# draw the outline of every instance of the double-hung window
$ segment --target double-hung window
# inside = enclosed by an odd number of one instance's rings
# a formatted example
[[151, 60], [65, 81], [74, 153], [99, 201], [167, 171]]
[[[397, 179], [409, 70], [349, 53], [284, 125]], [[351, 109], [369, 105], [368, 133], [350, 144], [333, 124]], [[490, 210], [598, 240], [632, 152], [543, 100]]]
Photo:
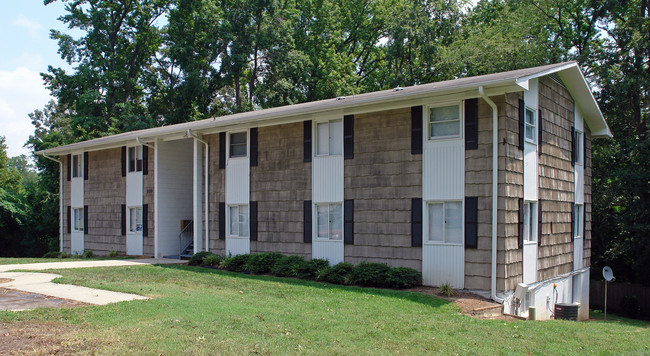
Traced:
[[428, 222], [429, 228], [428, 241], [438, 243], [463, 244], [463, 210], [461, 201], [445, 201], [443, 202], [432, 202], [428, 204], [428, 211], [429, 217]]
[[535, 111], [529, 108], [526, 108], [525, 113], [525, 137], [527, 141], [534, 143], [536, 142], [536, 122]]
[[581, 238], [583, 234], [584, 214], [583, 212], [584, 206], [583, 204], [576, 204], [574, 208], [574, 237], [577, 238]]
[[78, 177], [82, 177], [83, 171], [83, 158], [81, 154], [74, 154], [76, 155], [72, 155], [72, 177], [74, 178]]
[[143, 225], [142, 221], [143, 215], [142, 207], [130, 207], [129, 210], [129, 232], [139, 232], [143, 231]]
[[532, 201], [524, 201], [524, 242], [537, 242], [537, 203]]
[[138, 172], [142, 171], [143, 167], [143, 159], [142, 146], [136, 146], [134, 147], [129, 147], [128, 150], [129, 161], [128, 170], [130, 172]]
[[428, 121], [429, 135], [429, 139], [452, 138], [461, 137], [461, 110], [459, 105], [449, 105], [451, 106], [431, 107], [429, 109]]
[[584, 151], [583, 146], [584, 142], [583, 141], [583, 133], [580, 131], [576, 131], [575, 134], [575, 150], [576, 148], [575, 157], [575, 163], [578, 164], [582, 165], [583, 163], [583, 155]]
[[247, 132], [238, 132], [230, 134], [229, 151], [229, 157], [232, 158], [247, 157]]
[[317, 155], [321, 156], [334, 155], [341, 155], [343, 148], [343, 133], [342, 120], [333, 120], [333, 121], [317, 123]]
[[72, 209], [73, 215], [73, 230], [76, 231], [83, 232], [84, 230], [84, 208], [74, 208]]
[[249, 220], [248, 205], [229, 205], [230, 219], [230, 236], [235, 237], [249, 237]]
[[343, 239], [343, 233], [342, 204], [338, 203], [333, 203], [329, 204], [320, 204], [316, 205], [317, 213], [317, 237], [320, 239], [336, 240], [335, 241]]

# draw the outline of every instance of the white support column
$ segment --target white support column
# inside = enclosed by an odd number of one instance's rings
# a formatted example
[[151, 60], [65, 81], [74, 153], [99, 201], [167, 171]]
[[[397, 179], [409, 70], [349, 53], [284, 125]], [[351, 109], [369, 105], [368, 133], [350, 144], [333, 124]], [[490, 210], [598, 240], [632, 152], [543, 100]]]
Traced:
[[193, 147], [193, 226], [194, 254], [203, 250], [203, 210], [202, 206], [203, 192], [203, 156], [202, 143], [196, 138], [194, 138]]
[[158, 176], [159, 178], [159, 140], [158, 138], [155, 139], [154, 158], [154, 254], [155, 258], [160, 258], [163, 256], [159, 251], [159, 240], [160, 236], [159, 231], [159, 208], [158, 203], [159, 181]]

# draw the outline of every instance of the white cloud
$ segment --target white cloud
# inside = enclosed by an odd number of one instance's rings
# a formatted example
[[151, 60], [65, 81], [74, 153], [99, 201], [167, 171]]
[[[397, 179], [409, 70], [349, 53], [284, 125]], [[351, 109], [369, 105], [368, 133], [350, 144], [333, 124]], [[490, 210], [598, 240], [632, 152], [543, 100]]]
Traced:
[[39, 73], [28, 69], [24, 67], [19, 67], [12, 71], [0, 71], [0, 135], [6, 137], [6, 143], [8, 147], [7, 153], [9, 157], [24, 154], [29, 155], [29, 150], [23, 146], [35, 129], [31, 124], [28, 114], [37, 109], [42, 109], [47, 102], [51, 99], [49, 92], [44, 86]]
[[39, 37], [39, 33], [43, 28], [38, 22], [32, 21], [27, 18], [21, 14], [11, 23], [14, 25], [26, 29], [29, 36], [35, 39]]

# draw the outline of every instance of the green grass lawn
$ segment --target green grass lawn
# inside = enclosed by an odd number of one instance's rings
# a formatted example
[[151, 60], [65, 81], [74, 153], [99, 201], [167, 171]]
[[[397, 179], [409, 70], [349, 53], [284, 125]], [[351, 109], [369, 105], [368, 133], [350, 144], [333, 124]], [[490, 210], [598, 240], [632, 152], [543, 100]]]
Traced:
[[650, 327], [649, 323], [629, 320], [577, 322], [561, 321], [532, 322], [528, 321], [505, 322], [498, 320], [480, 320], [462, 315], [453, 303], [416, 293], [340, 286], [282, 278], [236, 274], [215, 270], [181, 266], [135, 266], [123, 267], [58, 270], [53, 271], [64, 276], [59, 282], [145, 295], [153, 299], [101, 306], [61, 309], [43, 309], [24, 312], [0, 312], [0, 322], [25, 321], [58, 322], [77, 326], [79, 331], [75, 337], [95, 354], [275, 354], [298, 353], [321, 354], [525, 354], [648, 354], [650, 350]]

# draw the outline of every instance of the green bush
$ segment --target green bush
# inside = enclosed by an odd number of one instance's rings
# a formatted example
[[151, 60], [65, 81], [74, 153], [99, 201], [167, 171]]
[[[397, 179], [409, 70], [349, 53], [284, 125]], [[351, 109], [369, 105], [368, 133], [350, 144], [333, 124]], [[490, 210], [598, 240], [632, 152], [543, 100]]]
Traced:
[[109, 256], [109, 257], [113, 258], [118, 256], [120, 254], [116, 251], [110, 251]]
[[233, 256], [224, 259], [222, 263], [223, 268], [229, 271], [238, 272], [248, 272], [246, 265], [251, 255], [249, 254], [242, 254], [240, 255]]
[[281, 253], [273, 252], [268, 252], [264, 253], [259, 253], [251, 254], [248, 259], [244, 268], [252, 273], [257, 274], [261, 274], [270, 273], [273, 266], [281, 259], [286, 256]]
[[84, 252], [81, 257], [84, 258], [91, 258], [95, 255], [94, 254], [92, 250], [88, 250], [84, 251]]
[[319, 274], [319, 271], [329, 268], [329, 262], [324, 259], [313, 259], [306, 261], [300, 265], [298, 270], [297, 277], [303, 279], [312, 280], [316, 280]]
[[440, 285], [439, 289], [440, 293], [441, 294], [447, 297], [450, 297], [454, 295], [455, 293], [455, 291], [453, 287], [448, 283], [443, 283], [445, 284]]
[[213, 255], [215, 255], [211, 252], [207, 251], [202, 251], [197, 253], [196, 253], [192, 256], [188, 262], [189, 267], [190, 266], [199, 266], [203, 264], [203, 259], [208, 256]]
[[395, 268], [391, 268], [386, 274], [385, 287], [400, 289], [405, 288], [411, 288], [422, 284], [422, 278], [420, 272], [412, 268], [402, 267]]
[[60, 258], [61, 254], [61, 252], [55, 251], [50, 251], [43, 255], [43, 258]]
[[289, 256], [284, 256], [278, 260], [271, 270], [272, 274], [282, 277], [296, 277], [303, 266], [306, 262], [303, 257], [294, 255]]
[[318, 279], [325, 282], [336, 284], [345, 284], [346, 280], [347, 280], [350, 273], [355, 266], [350, 263], [346, 262], [342, 262], [330, 267], [320, 270], [318, 274]]
[[382, 287], [386, 286], [386, 279], [387, 273], [390, 269], [390, 267], [382, 263], [366, 262], [364, 261], [354, 267], [348, 277], [347, 284], [355, 284], [363, 286]]
[[222, 256], [215, 254], [210, 254], [203, 258], [202, 263], [202, 265], [215, 267], [219, 266], [224, 259]]
[[59, 256], [58, 257], [62, 259], [68, 258], [71, 256], [65, 252], [61, 252]]

